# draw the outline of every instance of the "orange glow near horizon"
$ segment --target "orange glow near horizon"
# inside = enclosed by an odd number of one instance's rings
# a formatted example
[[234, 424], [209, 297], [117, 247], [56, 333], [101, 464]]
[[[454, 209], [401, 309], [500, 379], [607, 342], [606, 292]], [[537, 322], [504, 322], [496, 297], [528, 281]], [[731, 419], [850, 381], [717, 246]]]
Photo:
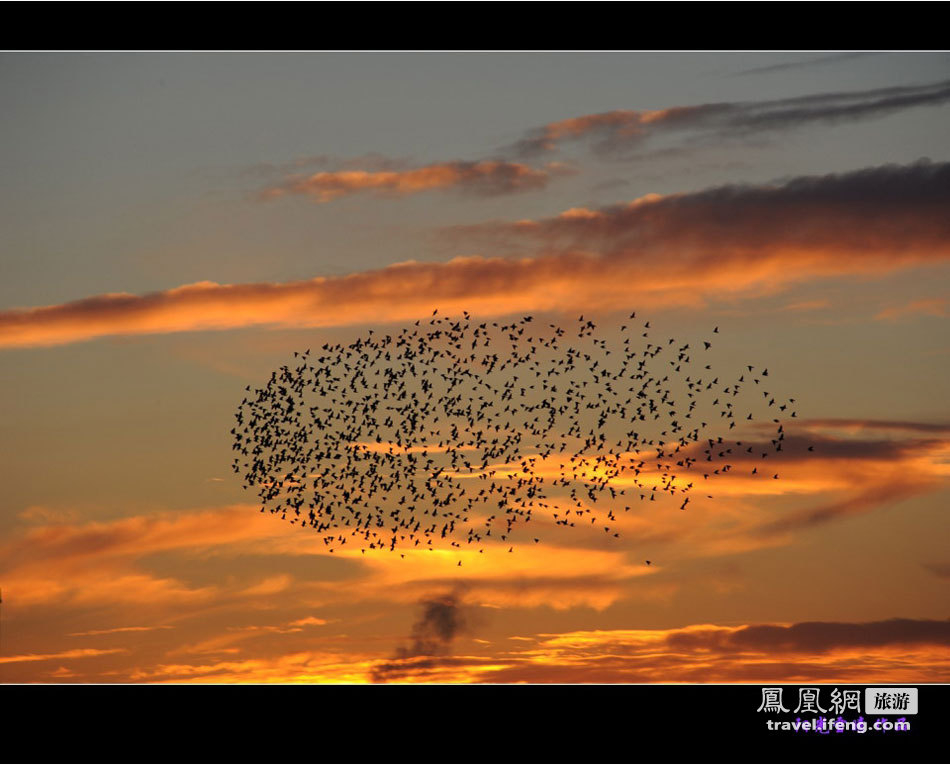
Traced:
[[0, 146], [0, 433], [2, 634], [0, 684], [950, 683], [950, 513], [950, 289], [950, 156], [945, 152], [950, 94], [946, 54], [476, 53], [102, 53], [0, 52], [4, 133]]

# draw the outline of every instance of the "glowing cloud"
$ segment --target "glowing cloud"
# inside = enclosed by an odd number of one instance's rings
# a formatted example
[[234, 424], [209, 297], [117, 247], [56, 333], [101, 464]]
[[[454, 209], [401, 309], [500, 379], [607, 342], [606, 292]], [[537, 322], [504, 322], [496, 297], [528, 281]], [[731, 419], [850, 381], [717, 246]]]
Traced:
[[438, 163], [410, 169], [376, 169], [372, 170], [352, 169], [319, 172], [308, 176], [292, 176], [280, 184], [266, 189], [261, 195], [263, 199], [272, 199], [288, 195], [308, 195], [320, 204], [343, 197], [363, 193], [371, 193], [376, 195], [403, 196], [438, 190], [456, 190], [483, 195], [499, 195], [541, 189], [547, 185], [552, 173], [564, 173], [563, 167], [554, 164], [545, 171], [533, 168], [521, 163], [483, 160], [472, 162], [459, 161]]
[[313, 327], [402, 321], [428, 314], [435, 307], [455, 314], [467, 310], [490, 316], [525, 310], [571, 310], [592, 305], [607, 309], [635, 304], [642, 307], [699, 306], [712, 299], [767, 295], [798, 282], [847, 275], [880, 276], [899, 269], [946, 262], [950, 254], [950, 163], [922, 163], [906, 166], [887, 166], [838, 175], [799, 178], [774, 186], [727, 186], [696, 193], [648, 197], [626, 205], [579, 211], [534, 222], [498, 223], [452, 229], [452, 236], [481, 236], [506, 245], [517, 240], [534, 249], [533, 257], [461, 257], [442, 263], [407, 262], [345, 276], [296, 282], [229, 285], [203, 282], [145, 295], [107, 294], [58, 305], [0, 312], [0, 347], [49, 346], [107, 336], [255, 327]]

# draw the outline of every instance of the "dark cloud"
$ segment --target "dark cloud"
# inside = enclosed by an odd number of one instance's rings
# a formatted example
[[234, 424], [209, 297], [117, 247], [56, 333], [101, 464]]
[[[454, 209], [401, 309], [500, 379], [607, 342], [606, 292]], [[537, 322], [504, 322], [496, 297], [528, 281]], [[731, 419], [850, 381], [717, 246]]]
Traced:
[[612, 191], [621, 188], [630, 186], [631, 182], [627, 180], [619, 178], [612, 178], [596, 184], [592, 187], [592, 190], [597, 192], [606, 191]]
[[763, 524], [755, 532], [761, 536], [770, 536], [818, 526], [852, 515], [859, 515], [889, 502], [894, 502], [928, 492], [933, 488], [933, 484], [921, 484], [914, 481], [894, 482], [883, 484], [877, 484], [871, 489], [841, 500], [790, 514], [778, 520]]
[[923, 645], [950, 646], [950, 620], [935, 620], [894, 618], [882, 621], [862, 623], [824, 622], [803, 622], [787, 626], [775, 625], [751, 625], [732, 630], [696, 630], [673, 632], [667, 638], [668, 647], [678, 650], [707, 650], [717, 652], [748, 652], [781, 653], [788, 652], [819, 653], [842, 648], [874, 648], [899, 645]]
[[461, 593], [457, 590], [420, 601], [421, 615], [412, 627], [409, 646], [399, 646], [390, 661], [383, 662], [373, 667], [370, 674], [373, 682], [384, 682], [418, 674], [421, 670], [452, 666], [460, 663], [447, 656], [456, 637], [469, 628], [469, 620], [460, 599]]
[[[505, 243], [515, 239], [540, 241], [551, 250], [591, 250], [619, 258], [634, 258], [643, 270], [654, 256], [662, 256], [695, 270], [731, 259], [761, 269], [769, 252], [795, 250], [798, 263], [829, 257], [843, 264], [853, 260], [870, 265], [885, 248], [892, 264], [927, 244], [919, 253], [925, 260], [945, 258], [950, 252], [950, 218], [946, 214], [950, 200], [950, 163], [934, 163], [924, 160], [910, 165], [888, 165], [839, 174], [800, 177], [769, 185], [727, 185], [694, 193], [645, 197], [632, 203], [564, 213], [553, 218], [517, 223], [496, 222], [450, 229], [448, 235], [480, 237]], [[795, 262], [788, 258], [781, 269], [791, 271]]]
[[[801, 434], [787, 430], [782, 443], [782, 452], [771, 455], [770, 459], [787, 463], [795, 463], [815, 457], [832, 461], [840, 460], [903, 461], [926, 455], [931, 452], [945, 448], [948, 444], [947, 440], [935, 438], [869, 438], [855, 437], [839, 438], [819, 433]], [[742, 451], [733, 457], [734, 461], [754, 460], [756, 451], [772, 450], [776, 443], [772, 441], [757, 441], [749, 440], [743, 442], [744, 448], [750, 446], [754, 449], [752, 455]], [[814, 421], [806, 420], [799, 426], [786, 419], [785, 427], [809, 427]], [[768, 423], [757, 423], [754, 428], [765, 431], [775, 429]], [[894, 431], [907, 433], [903, 429], [895, 427]], [[814, 447], [813, 453], [808, 451], [809, 447]]]
[[651, 138], [675, 132], [687, 134], [692, 139], [711, 136], [732, 140], [737, 136], [745, 138], [758, 133], [783, 131], [812, 124], [848, 122], [879, 117], [916, 107], [941, 105], [950, 101], [950, 80], [933, 83], [854, 91], [823, 93], [766, 101], [729, 102], [711, 103], [649, 111], [619, 110], [576, 117], [548, 124], [530, 131], [506, 150], [518, 156], [534, 156], [555, 151], [566, 142], [586, 142], [595, 153], [611, 155], [637, 148]]
[[[769, 453], [769, 460], [777, 464], [793, 464], [820, 458], [823, 462], [849, 460], [879, 461], [884, 460], [897, 461], [925, 454], [932, 449], [941, 447], [947, 443], [939, 439], [880, 439], [838, 438], [816, 433], [803, 434], [791, 431], [800, 427], [795, 420], [784, 420], [784, 437], [781, 441], [781, 452], [775, 451], [775, 447], [779, 442], [775, 437], [775, 424], [763, 422], [752, 426], [755, 430], [772, 432], [773, 439], [767, 440], [739, 438], [742, 444], [741, 448], [733, 448], [734, 452], [728, 456], [731, 464], [760, 463], [761, 452]], [[701, 459], [705, 458], [706, 441], [701, 441], [681, 450], [682, 455]]]
[[768, 102], [759, 106], [751, 105], [722, 126], [722, 130], [740, 130], [746, 132], [754, 132], [762, 130], [782, 130], [810, 123], [829, 123], [844, 122], [883, 116], [918, 106], [938, 106], [950, 102], [950, 80], [926, 85], [888, 88], [856, 92], [840, 92]]
[[933, 563], [931, 564], [924, 564], [924, 568], [937, 577], [945, 579], [950, 579], [950, 563]]
[[[480, 659], [459, 659], [443, 666], [470, 672], [471, 682], [514, 683], [616, 683], [804, 681], [860, 679], [879, 678], [888, 683], [946, 676], [946, 667], [908, 667], [900, 655], [907, 650], [933, 647], [941, 651], [950, 644], [950, 620], [892, 618], [873, 622], [802, 622], [789, 625], [759, 624], [736, 627], [707, 626], [655, 632], [655, 639], [649, 631], [601, 631], [539, 636], [527, 646], [496, 653], [493, 663]], [[440, 667], [426, 664], [416, 668], [421, 672], [436, 672]]]
[[[911, 165], [889, 165], [840, 174], [798, 178], [770, 185], [730, 185], [693, 193], [646, 197], [625, 205], [570, 211], [538, 221], [494, 222], [442, 231], [451, 242], [479, 240], [505, 255], [460, 257], [446, 262], [406, 262], [375, 270], [296, 282], [223, 285], [205, 281], [147, 295], [106, 294], [46, 307], [0, 311], [0, 347], [53, 345], [105, 336], [222, 329], [255, 326], [311, 327], [401, 321], [430, 313], [433, 308], [497, 315], [519, 312], [587, 308], [702, 306], [711, 298], [770, 295], [794, 283], [839, 276], [879, 276], [903, 268], [946, 262], [950, 254], [950, 163], [919, 162]], [[512, 259], [512, 250], [529, 256]]]
[[877, 483], [868, 489], [845, 499], [790, 514], [778, 520], [764, 524], [757, 529], [756, 533], [762, 536], [770, 536], [817, 526], [845, 517], [864, 513], [884, 504], [895, 502], [932, 491], [935, 485], [934, 480], [923, 480], [916, 476], [912, 476], [905, 480], [893, 480]]
[[866, 53], [852, 52], [850, 53], [841, 53], [823, 56], [818, 58], [802, 59], [788, 62], [744, 69], [736, 73], [736, 76], [742, 76], [768, 73], [792, 69], [806, 68], [830, 64], [867, 56], [872, 54]]
[[[919, 437], [918, 433], [946, 432], [947, 427], [902, 421], [852, 420], [795, 420], [785, 419], [781, 439], [762, 440], [758, 434], [753, 438], [737, 436], [741, 446], [727, 442], [722, 448], [733, 447], [726, 458], [735, 470], [733, 475], [750, 481], [752, 466], [758, 467], [760, 480], [775, 473], [801, 481], [804, 488], [813, 480], [815, 488], [827, 481], [831, 491], [846, 491], [849, 495], [812, 507], [792, 511], [773, 520], [765, 520], [752, 532], [762, 539], [819, 526], [842, 518], [866, 513], [882, 506], [933, 491], [941, 486], [945, 478], [942, 466], [950, 449], [950, 439]], [[684, 455], [704, 463], [706, 443], [700, 442], [682, 451]], [[825, 428], [847, 430], [847, 436], [830, 435], [820, 431]], [[766, 422], [750, 425], [751, 430], [759, 432], [772, 429]], [[904, 437], [881, 438], [878, 431], [891, 431]], [[767, 462], [760, 461], [763, 453], [768, 455]]]
[[932, 423], [924, 423], [909, 421], [889, 420], [859, 419], [828, 418], [824, 419], [811, 419], [802, 421], [802, 425], [807, 427], [852, 429], [865, 430], [902, 431], [933, 433], [950, 433], [950, 424]]

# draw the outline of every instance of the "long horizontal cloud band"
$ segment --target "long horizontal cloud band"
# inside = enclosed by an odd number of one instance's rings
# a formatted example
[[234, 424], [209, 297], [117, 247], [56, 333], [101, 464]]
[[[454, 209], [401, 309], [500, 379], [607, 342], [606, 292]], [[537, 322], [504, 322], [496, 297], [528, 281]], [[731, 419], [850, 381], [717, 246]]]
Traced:
[[530, 156], [555, 151], [565, 142], [588, 141], [596, 153], [611, 154], [630, 150], [658, 134], [680, 131], [703, 135], [747, 135], [769, 131], [783, 131], [811, 124], [847, 122], [884, 116], [914, 107], [937, 106], [950, 102], [950, 80], [925, 84], [846, 92], [824, 93], [767, 101], [725, 102], [682, 106], [650, 111], [620, 110], [580, 116], [548, 124], [530, 131], [509, 149], [519, 156]]
[[375, 170], [353, 169], [320, 172], [307, 176], [293, 176], [279, 185], [267, 189], [261, 194], [265, 200], [292, 194], [307, 195], [322, 203], [353, 194], [368, 193], [401, 196], [436, 190], [458, 190], [484, 195], [499, 195], [544, 188], [553, 175], [569, 173], [568, 169], [556, 163], [549, 164], [546, 169], [536, 169], [521, 163], [485, 160], [476, 162], [459, 161], [435, 163], [421, 167], [393, 170]]
[[950, 620], [892, 619], [862, 624], [827, 622], [804, 622], [786, 626], [776, 625], [750, 625], [731, 630], [721, 629], [684, 631], [671, 633], [667, 640], [670, 646], [676, 648], [727, 651], [762, 650], [814, 652], [831, 650], [836, 648], [915, 644], [926, 644], [950, 646]]
[[0, 312], [0, 347], [55, 345], [106, 336], [263, 326], [310, 327], [407, 320], [437, 307], [449, 312], [465, 309], [488, 315], [593, 305], [600, 307], [693, 305], [718, 296], [768, 293], [795, 282], [840, 275], [878, 275], [909, 266], [945, 262], [950, 253], [950, 163], [921, 163], [905, 166], [887, 166], [838, 175], [799, 178], [773, 186], [727, 186], [690, 194], [648, 197], [626, 205], [590, 210], [575, 210], [541, 221], [502, 222], [453, 229], [450, 235], [523, 242], [534, 255], [528, 258], [468, 256], [441, 263], [409, 262], [344, 276], [295, 282], [231, 285], [203, 282], [145, 295], [107, 294], [58, 305]]

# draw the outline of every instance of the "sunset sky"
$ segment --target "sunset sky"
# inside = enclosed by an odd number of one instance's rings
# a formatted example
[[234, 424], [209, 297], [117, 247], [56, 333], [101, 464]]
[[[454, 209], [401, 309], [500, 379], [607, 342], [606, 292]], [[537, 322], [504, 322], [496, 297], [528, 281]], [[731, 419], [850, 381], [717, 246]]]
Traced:
[[[950, 332], [950, 53], [815, 53], [2, 53], [0, 65], [0, 498], [0, 683], [720, 682], [950, 682]], [[797, 418], [784, 423], [791, 439], [816, 446], [814, 454], [774, 456], [782, 480], [763, 484], [735, 474], [720, 481], [715, 499], [681, 512], [673, 500], [619, 516], [619, 538], [534, 519], [513, 554], [496, 541], [483, 551], [328, 550], [317, 535], [264, 512], [231, 469], [234, 416], [244, 396], [300, 351], [410, 327], [434, 312], [491, 321], [575, 324], [579, 314], [608, 326], [636, 312], [662, 336], [698, 344], [719, 327], [711, 357], [724, 375], [766, 366], [775, 392], [796, 399]]]

